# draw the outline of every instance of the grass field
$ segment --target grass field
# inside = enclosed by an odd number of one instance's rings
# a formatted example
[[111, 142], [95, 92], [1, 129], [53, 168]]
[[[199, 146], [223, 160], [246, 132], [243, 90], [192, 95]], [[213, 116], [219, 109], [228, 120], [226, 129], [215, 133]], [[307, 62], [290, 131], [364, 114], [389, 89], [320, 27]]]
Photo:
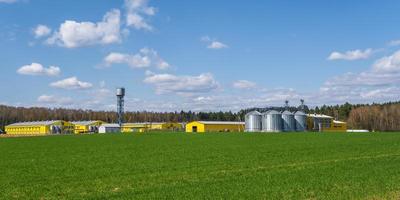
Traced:
[[156, 199], [168, 199], [172, 198], [187, 199], [199, 198], [218, 199], [340, 199], [400, 199], [400, 133], [328, 134], [303, 133], [285, 134], [214, 134], [155, 133], [139, 135], [130, 134], [102, 135], [61, 136], [17, 138], [0, 138], [0, 199]]

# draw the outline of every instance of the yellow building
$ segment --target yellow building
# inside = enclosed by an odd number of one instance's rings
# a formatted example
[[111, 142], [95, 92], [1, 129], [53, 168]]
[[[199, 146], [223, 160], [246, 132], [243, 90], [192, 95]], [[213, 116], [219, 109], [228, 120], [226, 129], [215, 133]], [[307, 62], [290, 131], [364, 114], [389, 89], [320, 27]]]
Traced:
[[149, 127], [148, 127], [146, 123], [126, 123], [122, 125], [121, 130], [124, 133], [141, 132], [140, 133], [147, 131]]
[[347, 130], [347, 123], [345, 122], [334, 120], [334, 118], [330, 116], [326, 115], [316, 114], [307, 114], [307, 129], [312, 131], [331, 132], [346, 132]]
[[243, 122], [230, 122], [210, 121], [193, 121], [195, 122], [191, 122], [186, 125], [186, 132], [191, 133], [196, 132], [200, 133], [209, 132], [243, 132], [245, 127], [245, 123]]
[[74, 129], [74, 125], [68, 122], [57, 120], [55, 121], [46, 121], [28, 122], [24, 122], [11, 124], [5, 127], [6, 134], [15, 135], [39, 135], [60, 134], [69, 134], [73, 133]]
[[75, 134], [90, 133], [98, 133], [98, 128], [105, 122], [99, 121], [78, 121], [74, 122], [70, 122], [74, 125], [74, 132]]
[[122, 132], [128, 133], [133, 132], [142, 132], [158, 130], [173, 131], [178, 131], [183, 129], [183, 128], [182, 124], [178, 123], [162, 122], [150, 123], [152, 122], [146, 122], [144, 123], [126, 123], [122, 125]]

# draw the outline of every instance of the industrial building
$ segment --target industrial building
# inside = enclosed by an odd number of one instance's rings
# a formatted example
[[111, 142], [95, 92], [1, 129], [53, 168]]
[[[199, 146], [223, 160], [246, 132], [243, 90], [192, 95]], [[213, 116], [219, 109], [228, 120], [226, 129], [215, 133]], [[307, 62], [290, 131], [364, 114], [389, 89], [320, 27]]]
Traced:
[[179, 131], [183, 130], [183, 125], [180, 123], [160, 122], [155, 122], [157, 123], [151, 122], [147, 122], [143, 123], [124, 123], [122, 126], [122, 132], [127, 133], [136, 132], [140, 132], [140, 133], [148, 131], [159, 131], [163, 130], [168, 131]]
[[121, 126], [120, 128], [119, 124], [102, 124], [99, 128], [99, 133], [120, 133], [121, 131]]
[[92, 133], [98, 133], [99, 127], [105, 122], [99, 121], [74, 121], [76, 122], [71, 122], [74, 126], [74, 132], [75, 134]]
[[245, 128], [245, 123], [243, 122], [229, 122], [209, 121], [196, 121], [186, 124], [186, 132], [190, 133], [194, 133], [215, 132], [243, 132]]
[[330, 116], [326, 115], [318, 114], [307, 114], [307, 124], [308, 130], [314, 131], [318, 131], [323, 132], [321, 131], [328, 132], [346, 132], [347, 130], [347, 123], [345, 122], [334, 120], [334, 118]]
[[23, 122], [11, 124], [5, 127], [5, 130], [7, 134], [14, 135], [40, 135], [61, 134], [72, 134], [74, 131], [74, 125], [71, 123], [65, 121], [59, 120], [55, 120], [57, 121], [45, 121], [27, 122]]

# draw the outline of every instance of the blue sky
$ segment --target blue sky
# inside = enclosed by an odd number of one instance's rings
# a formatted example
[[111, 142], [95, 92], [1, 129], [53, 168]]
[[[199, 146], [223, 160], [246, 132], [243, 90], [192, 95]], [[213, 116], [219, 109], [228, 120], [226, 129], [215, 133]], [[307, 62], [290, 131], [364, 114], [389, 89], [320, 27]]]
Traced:
[[220, 0], [188, 1], [133, 0], [95, 1], [5, 0], [0, 0], [0, 73], [2, 78], [0, 103], [15, 106], [37, 106], [111, 110], [115, 109], [114, 89], [121, 85], [127, 88], [126, 110], [147, 110], [160, 111], [191, 110], [200, 111], [231, 110], [236, 111], [242, 108], [258, 106], [282, 105], [286, 99], [296, 106], [301, 98], [311, 106], [349, 102], [354, 103], [367, 103], [400, 100], [400, 26], [399, 1], [319, 1], [315, 0], [301, 1], [270, 1], [252, 0], [241, 2]]

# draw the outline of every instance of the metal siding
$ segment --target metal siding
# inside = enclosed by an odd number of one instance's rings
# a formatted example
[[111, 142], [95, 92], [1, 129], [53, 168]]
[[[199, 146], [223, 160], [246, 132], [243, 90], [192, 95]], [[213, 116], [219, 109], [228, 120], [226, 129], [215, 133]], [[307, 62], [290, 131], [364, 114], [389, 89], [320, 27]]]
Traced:
[[294, 116], [296, 125], [295, 124], [296, 130], [297, 131], [302, 132], [306, 130], [307, 118], [307, 117], [304, 112], [299, 111], [297, 112], [296, 112]]
[[262, 129], [262, 117], [261, 113], [257, 112], [249, 112], [245, 117], [245, 131], [248, 132], [260, 132]]
[[295, 131], [296, 122], [294, 116], [291, 112], [287, 111], [286, 111], [282, 113], [282, 119], [283, 127], [283, 131], [287, 132], [291, 132]]

